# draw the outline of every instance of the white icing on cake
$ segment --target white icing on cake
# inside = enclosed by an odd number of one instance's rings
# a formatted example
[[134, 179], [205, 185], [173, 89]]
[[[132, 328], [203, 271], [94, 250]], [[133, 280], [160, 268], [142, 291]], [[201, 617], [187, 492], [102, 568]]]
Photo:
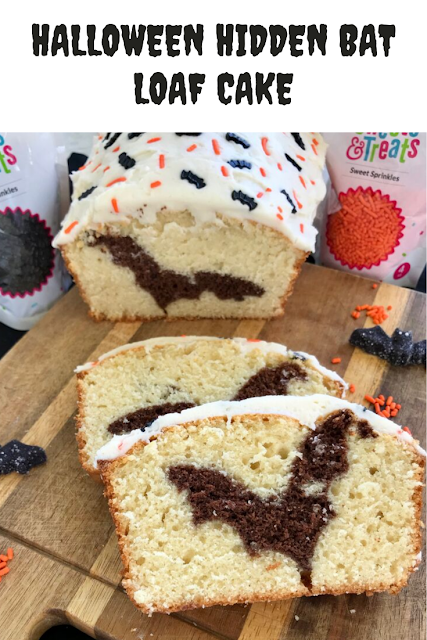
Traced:
[[[323, 375], [342, 384], [345, 392], [349, 385], [335, 372], [327, 369], [320, 364], [316, 357], [301, 351], [295, 352], [291, 351], [284, 345], [277, 343], [258, 340], [248, 340], [244, 338], [229, 338], [229, 340], [239, 346], [242, 352], [246, 352], [257, 349], [265, 353], [273, 352], [288, 356], [296, 355], [300, 356]], [[89, 370], [101, 362], [120, 353], [133, 349], [137, 349], [143, 347], [147, 352], [156, 347], [160, 347], [169, 344], [174, 344], [177, 346], [183, 346], [200, 340], [204, 341], [209, 340], [219, 341], [224, 339], [211, 336], [179, 336], [177, 337], [160, 337], [149, 339], [120, 346], [100, 356], [96, 362], [89, 362], [76, 368], [74, 373], [79, 373]]]
[[[246, 150], [242, 145], [226, 138], [226, 133], [207, 133], [179, 136], [175, 133], [145, 133], [131, 139], [123, 132], [113, 144], [105, 148], [111, 140], [101, 136], [95, 141], [87, 166], [73, 175], [73, 202], [54, 241], [55, 247], [71, 242], [85, 229], [98, 230], [103, 223], [114, 223], [136, 218], [143, 224], [153, 224], [159, 211], [164, 208], [170, 211], [191, 211], [196, 223], [212, 222], [221, 223], [216, 213], [242, 220], [254, 221], [274, 228], [290, 239], [302, 251], [314, 251], [316, 231], [312, 224], [318, 203], [324, 198], [326, 190], [322, 175], [325, 159], [326, 145], [319, 133], [294, 134], [305, 148], [301, 147], [291, 133], [238, 133], [250, 146]], [[233, 191], [240, 191], [254, 199], [257, 206], [252, 210], [246, 205], [232, 198]], [[180, 176], [183, 171], [190, 171], [203, 180], [206, 186], [199, 188]], [[134, 167], [126, 169], [118, 162], [123, 152], [135, 161]], [[234, 168], [229, 164], [229, 160], [245, 160], [251, 164], [251, 168]], [[281, 190], [286, 191], [294, 204], [297, 213], [292, 213], [293, 207]], [[96, 186], [91, 194], [79, 200], [83, 193]]]
[[194, 422], [218, 416], [225, 416], [229, 420], [234, 416], [249, 414], [284, 415], [297, 420], [302, 424], [314, 429], [316, 421], [334, 411], [341, 409], [349, 409], [360, 419], [367, 420], [373, 430], [379, 433], [392, 435], [403, 441], [411, 444], [421, 455], [426, 456], [426, 452], [421, 448], [413, 437], [399, 426], [359, 405], [351, 403], [331, 396], [317, 394], [312, 396], [270, 396], [251, 398], [241, 401], [220, 401], [206, 404], [185, 410], [180, 413], [173, 413], [157, 418], [144, 432], [137, 430], [121, 436], [115, 435], [110, 442], [103, 446], [96, 455], [95, 466], [99, 460], [113, 460], [124, 455], [138, 442], [147, 442], [154, 436], [158, 436], [165, 429], [172, 426]]

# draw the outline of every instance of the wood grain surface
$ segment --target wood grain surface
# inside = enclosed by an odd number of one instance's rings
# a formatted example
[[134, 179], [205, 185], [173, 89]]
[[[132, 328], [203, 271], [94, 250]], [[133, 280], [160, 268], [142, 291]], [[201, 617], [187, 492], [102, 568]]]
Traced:
[[298, 280], [284, 317], [271, 321], [189, 321], [116, 324], [91, 322], [76, 289], [71, 290], [0, 362], [0, 440], [2, 444], [13, 438], [46, 447], [49, 462], [25, 475], [0, 476], [0, 553], [10, 545], [16, 550], [10, 573], [0, 583], [0, 640], [34, 640], [49, 626], [67, 621], [96, 638], [112, 640], [173, 639], [203, 640], [214, 637], [228, 640], [418, 640], [425, 636], [425, 564], [414, 574], [407, 589], [396, 596], [386, 594], [295, 599], [280, 603], [261, 603], [250, 606], [216, 607], [166, 616], [145, 617], [128, 601], [120, 585], [121, 566], [114, 532], [101, 486], [94, 483], [82, 470], [78, 462], [74, 431], [76, 404], [74, 368], [123, 343], [159, 336], [188, 334], [256, 338], [280, 342], [294, 349], [314, 353], [326, 367], [332, 357], [341, 356], [341, 363], [333, 368], [357, 388], [347, 399], [361, 403], [365, 393], [393, 395], [402, 405], [398, 423], [408, 426], [424, 445], [425, 407], [425, 370], [421, 367], [396, 368], [349, 345], [348, 339], [353, 328], [372, 325], [362, 317], [356, 321], [349, 316], [356, 304], [373, 303], [393, 306], [383, 327], [389, 334], [397, 327], [412, 330], [417, 341], [425, 337], [425, 295], [382, 283], [375, 291], [370, 280], [307, 264]]

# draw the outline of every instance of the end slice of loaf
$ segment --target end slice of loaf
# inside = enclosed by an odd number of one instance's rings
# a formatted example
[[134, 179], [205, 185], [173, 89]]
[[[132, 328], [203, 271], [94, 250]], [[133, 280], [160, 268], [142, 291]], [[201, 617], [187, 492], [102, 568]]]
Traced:
[[344, 394], [346, 384], [337, 374], [322, 367], [314, 357], [304, 353], [294, 352], [279, 344], [241, 339], [223, 339], [190, 336], [186, 337], [158, 338], [124, 346], [104, 355], [95, 363], [89, 363], [77, 369], [79, 404], [77, 437], [81, 462], [86, 470], [94, 477], [99, 477], [95, 458], [97, 451], [114, 437], [138, 429], [144, 429], [160, 415], [183, 410], [192, 406], [220, 400], [238, 400], [253, 396], [270, 395], [306, 395], [316, 393], [325, 393], [340, 397]]
[[326, 147], [321, 136], [315, 133], [145, 133], [109, 133], [96, 139], [87, 164], [73, 176], [73, 202], [53, 243], [60, 251], [95, 320], [125, 321], [164, 318], [268, 318], [283, 314], [285, 301], [291, 293], [302, 264], [315, 245], [316, 230], [313, 224], [317, 207], [327, 193], [323, 176]]
[[420, 562], [420, 512], [425, 453], [411, 436], [387, 420], [346, 401], [317, 395], [305, 398], [285, 397], [255, 398], [239, 402], [218, 402], [161, 417], [150, 428], [151, 441], [140, 440], [124, 457], [100, 463], [125, 569], [124, 587], [133, 601], [143, 612], [170, 612], [199, 607], [315, 595], [389, 591], [397, 594]]

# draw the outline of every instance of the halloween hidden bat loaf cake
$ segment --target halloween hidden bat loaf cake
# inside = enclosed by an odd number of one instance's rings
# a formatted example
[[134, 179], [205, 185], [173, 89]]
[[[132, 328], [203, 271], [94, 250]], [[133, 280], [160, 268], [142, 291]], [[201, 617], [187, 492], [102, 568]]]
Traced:
[[347, 385], [337, 374], [321, 366], [315, 357], [299, 352], [293, 352], [282, 345], [258, 340], [232, 339], [221, 339], [210, 337], [183, 336], [179, 337], [156, 338], [123, 346], [104, 355], [95, 363], [89, 363], [77, 368], [79, 404], [77, 437], [81, 463], [94, 478], [99, 477], [95, 459], [97, 450], [113, 438], [146, 429], [158, 416], [216, 400], [238, 400], [254, 396], [323, 393], [342, 397]]
[[230, 317], [265, 318], [281, 315], [301, 266], [309, 252], [313, 250], [316, 233], [313, 222], [317, 206], [326, 193], [322, 174], [326, 147], [320, 135], [301, 133], [230, 133], [110, 133], [100, 136], [94, 145], [88, 164], [73, 176], [73, 203], [53, 244], [59, 248], [95, 319], [124, 320], [161, 318]]
[[175, 611], [210, 605], [281, 599], [300, 596], [384, 591], [399, 592], [420, 562], [420, 515], [425, 453], [411, 436], [396, 425], [360, 406], [330, 396], [318, 395], [307, 397], [263, 397], [234, 402], [218, 402], [159, 417], [124, 456], [119, 438], [109, 442], [97, 453], [125, 568], [124, 586], [134, 603], [146, 613]]

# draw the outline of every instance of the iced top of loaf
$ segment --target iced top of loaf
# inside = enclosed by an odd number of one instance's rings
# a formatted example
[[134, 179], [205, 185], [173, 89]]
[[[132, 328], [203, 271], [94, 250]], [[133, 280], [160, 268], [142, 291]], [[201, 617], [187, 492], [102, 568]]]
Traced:
[[188, 210], [193, 216], [196, 224], [216, 219], [216, 214], [257, 222], [277, 229], [304, 251], [314, 250], [316, 231], [312, 224], [317, 206], [327, 191], [321, 174], [324, 166], [326, 145], [319, 133], [228, 133], [108, 133], [100, 136], [95, 141], [88, 163], [73, 176], [73, 203], [53, 244], [61, 245], [74, 240], [83, 229], [96, 229], [103, 223], [122, 221], [135, 217], [143, 223], [154, 223], [159, 210], [180, 211]]

